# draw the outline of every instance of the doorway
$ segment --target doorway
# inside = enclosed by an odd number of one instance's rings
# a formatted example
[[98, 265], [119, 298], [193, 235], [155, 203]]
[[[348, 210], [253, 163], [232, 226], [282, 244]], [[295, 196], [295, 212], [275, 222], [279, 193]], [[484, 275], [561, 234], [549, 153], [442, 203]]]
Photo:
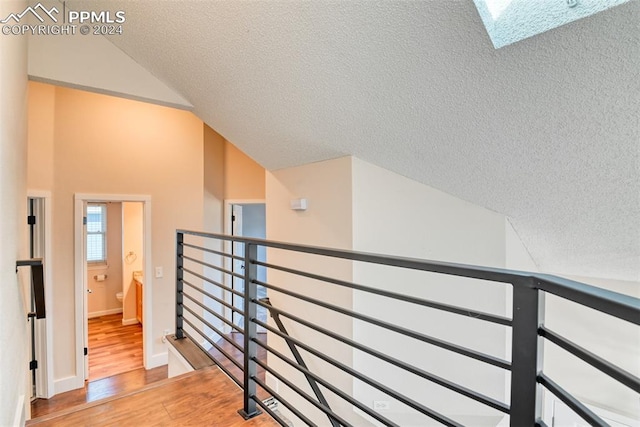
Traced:
[[79, 356], [76, 360], [78, 385], [82, 386], [85, 380], [94, 380], [121, 373], [134, 369], [149, 366], [151, 347], [151, 323], [150, 309], [143, 310], [151, 305], [151, 278], [146, 277], [145, 272], [150, 271], [150, 196], [108, 195], [94, 195], [76, 194], [75, 199], [76, 320], [76, 345]]
[[[42, 191], [28, 191], [27, 204], [27, 218], [29, 254], [30, 258], [40, 258], [43, 262], [45, 301], [45, 306], [47, 310], [47, 316], [43, 319], [29, 318], [30, 347], [29, 351], [31, 374], [31, 400], [39, 398], [51, 398], [54, 393], [54, 384], [52, 372], [53, 360], [53, 344], [51, 321], [52, 313], [51, 276], [50, 260], [51, 248], [51, 216], [50, 207], [51, 193]], [[30, 288], [28, 294], [30, 300], [33, 301]], [[35, 311], [32, 304], [30, 311]]]
[[[234, 236], [266, 239], [266, 207], [264, 201], [242, 200], [230, 200], [226, 202], [227, 206], [225, 222], [228, 233]], [[231, 264], [231, 271], [240, 274], [244, 274], [244, 261], [235, 258]], [[231, 248], [232, 254], [241, 258], [244, 257], [244, 244], [235, 241]], [[232, 276], [232, 288], [239, 292], [244, 292], [244, 280], [234, 276]], [[244, 318], [240, 313], [231, 312], [231, 320], [236, 326], [243, 327]], [[237, 295], [231, 294], [232, 305], [242, 311], [243, 305], [243, 298]], [[257, 306], [257, 318], [266, 323], [268, 315], [265, 307]], [[257, 266], [257, 279], [265, 283], [267, 274], [265, 266]], [[265, 246], [258, 246], [258, 261], [266, 262], [266, 250]], [[267, 288], [258, 285], [257, 293], [259, 299], [267, 297]], [[259, 326], [257, 332], [265, 332], [264, 328]]]

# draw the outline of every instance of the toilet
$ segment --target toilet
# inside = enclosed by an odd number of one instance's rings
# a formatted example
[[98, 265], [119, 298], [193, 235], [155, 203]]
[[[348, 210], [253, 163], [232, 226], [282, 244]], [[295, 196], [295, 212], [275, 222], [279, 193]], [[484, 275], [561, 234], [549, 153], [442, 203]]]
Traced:
[[117, 300], [120, 302], [124, 301], [123, 300], [123, 292], [118, 292], [116, 295]]

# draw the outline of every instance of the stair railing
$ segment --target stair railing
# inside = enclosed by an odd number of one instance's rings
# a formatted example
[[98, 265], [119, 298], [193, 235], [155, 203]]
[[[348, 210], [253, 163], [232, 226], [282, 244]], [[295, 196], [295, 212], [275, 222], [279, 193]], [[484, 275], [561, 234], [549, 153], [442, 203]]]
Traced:
[[[300, 350], [350, 376], [355, 381], [366, 384], [429, 419], [448, 426], [462, 426], [461, 422], [431, 408], [428, 401], [408, 396], [305, 342], [303, 337], [289, 334], [281, 318], [302, 326], [426, 381], [433, 383], [508, 416], [511, 427], [546, 425], [542, 418], [542, 394], [545, 390], [563, 402], [591, 425], [606, 426], [606, 422], [584, 403], [556, 383], [544, 370], [544, 342], [549, 341], [638, 394], [640, 390], [640, 378], [549, 329], [544, 323], [545, 295], [554, 295], [638, 326], [640, 322], [640, 299], [554, 276], [509, 270], [382, 255], [183, 230], [177, 231], [176, 287], [176, 338], [189, 337], [204, 350], [225, 357], [213, 359], [244, 391], [243, 408], [239, 411], [246, 419], [258, 415], [263, 409], [282, 425], [288, 425], [288, 421], [259, 398], [259, 391], [274, 398], [305, 424], [316, 425], [315, 421], [258, 375], [259, 367], [286, 385], [288, 392], [302, 397], [329, 418], [331, 425], [352, 425], [349, 415], [333, 411], [319, 386], [331, 393], [331, 399], [348, 403], [354, 409], [386, 426], [399, 426], [398, 422], [382, 410], [360, 401], [301, 360]], [[466, 308], [379, 288], [367, 286], [258, 259], [258, 246], [273, 250], [346, 260], [354, 262], [496, 282], [512, 286], [513, 313], [511, 317]], [[506, 360], [353, 310], [259, 278], [257, 274], [258, 267], [329, 285], [366, 293], [424, 308], [466, 317], [512, 329], [511, 360]], [[300, 301], [415, 340], [510, 372], [511, 378], [510, 403], [488, 396], [325, 327], [286, 308], [258, 298], [258, 286], [264, 287], [271, 293]], [[258, 357], [258, 348], [304, 375], [315, 394], [315, 398]], [[244, 244], [244, 258], [207, 244], [212, 241]], [[294, 359], [275, 348], [268, 340], [282, 338], [293, 355]], [[276, 328], [257, 317], [258, 307], [271, 311]], [[227, 266], [235, 259], [244, 261], [245, 271], [240, 274]], [[229, 312], [244, 316], [243, 328], [232, 322]], [[231, 338], [228, 331], [243, 334], [242, 346]], [[241, 309], [229, 301], [229, 294], [243, 299]], [[229, 283], [234, 277], [245, 284], [242, 292]], [[203, 261], [203, 253], [220, 258], [217, 262]], [[267, 341], [258, 335], [258, 326], [267, 331]], [[229, 346], [243, 355], [241, 361], [229, 351]], [[198, 269], [213, 272], [224, 279], [205, 274]]]

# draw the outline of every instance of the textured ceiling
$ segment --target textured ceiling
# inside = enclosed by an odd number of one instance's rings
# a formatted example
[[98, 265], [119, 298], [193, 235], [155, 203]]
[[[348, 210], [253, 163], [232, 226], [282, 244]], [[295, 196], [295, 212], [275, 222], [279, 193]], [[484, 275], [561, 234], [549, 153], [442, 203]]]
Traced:
[[388, 1], [98, 1], [101, 7], [126, 10], [125, 34], [109, 40], [192, 103], [199, 117], [267, 168], [276, 169], [350, 154], [506, 215], [542, 271], [640, 281], [640, 3], [636, 0], [498, 50], [493, 49], [472, 0]]

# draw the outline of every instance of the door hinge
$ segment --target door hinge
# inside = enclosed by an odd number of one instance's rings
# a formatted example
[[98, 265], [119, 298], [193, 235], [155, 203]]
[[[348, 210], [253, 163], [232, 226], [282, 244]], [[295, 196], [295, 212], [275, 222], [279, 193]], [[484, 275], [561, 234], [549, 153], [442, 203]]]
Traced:
[[236, 216], [234, 215], [232, 215], [232, 221], [233, 223], [236, 219]]
[[84, 347], [84, 356], [87, 356], [88, 354], [88, 348], [86, 347]]
[[28, 226], [29, 225], [35, 225], [36, 223], [36, 216], [34, 215], [29, 215], [27, 219]]
[[29, 370], [34, 370], [38, 369], [38, 364], [37, 360], [33, 360], [29, 362]]
[[85, 217], [87, 216], [83, 217], [83, 225], [87, 225], [87, 217]]

